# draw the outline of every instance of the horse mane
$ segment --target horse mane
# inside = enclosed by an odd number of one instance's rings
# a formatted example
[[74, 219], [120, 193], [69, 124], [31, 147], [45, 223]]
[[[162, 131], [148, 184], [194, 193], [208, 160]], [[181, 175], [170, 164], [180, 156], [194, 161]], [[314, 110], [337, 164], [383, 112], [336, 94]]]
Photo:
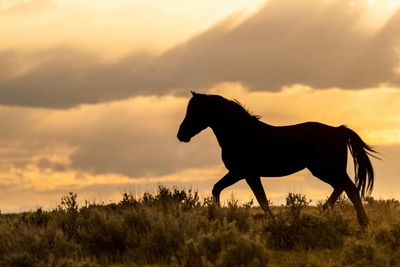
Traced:
[[209, 95], [192, 92], [193, 96], [200, 97], [205, 96], [212, 97], [209, 99], [213, 99], [214, 103], [218, 106], [222, 106], [224, 110], [229, 110], [229, 114], [233, 114], [239, 118], [245, 119], [248, 120], [248, 119], [253, 120], [260, 120], [261, 116], [257, 114], [253, 114], [246, 106], [241, 103], [236, 99], [230, 100], [223, 97], [219, 95]]
[[253, 114], [244, 104], [240, 103], [237, 99], [234, 99], [230, 101], [234, 106], [235, 104], [240, 111], [241, 109], [241, 112], [253, 119], [259, 120], [262, 117], [258, 114]]
[[221, 102], [221, 104], [225, 104], [225, 108], [235, 115], [239, 118], [245, 119], [256, 120], [258, 121], [261, 117], [260, 115], [251, 113], [248, 108], [237, 100], [237, 99], [230, 100], [218, 95], [213, 95], [216, 97], [215, 100]]

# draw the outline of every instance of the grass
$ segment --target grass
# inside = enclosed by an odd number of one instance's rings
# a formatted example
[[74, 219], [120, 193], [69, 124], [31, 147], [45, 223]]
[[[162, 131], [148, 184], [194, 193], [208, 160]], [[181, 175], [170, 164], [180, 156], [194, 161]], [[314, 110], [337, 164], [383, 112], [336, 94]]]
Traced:
[[365, 199], [365, 206], [371, 222], [370, 226], [363, 230], [358, 226], [352, 205], [344, 198], [340, 198], [334, 209], [322, 213], [322, 202], [313, 207], [304, 195], [288, 193], [286, 205], [272, 207], [276, 218], [274, 222], [251, 202], [240, 205], [235, 199], [231, 199], [226, 207], [221, 208], [213, 205], [210, 199], [199, 200], [198, 192], [160, 187], [156, 194], [146, 193], [139, 199], [125, 192], [120, 202], [106, 205], [89, 203], [79, 208], [76, 194], [70, 193], [63, 197], [58, 208], [47, 212], [40, 208], [35, 211], [18, 214], [0, 214], [0, 266], [174, 266], [400, 266], [400, 203], [396, 200], [376, 200], [370, 197]]

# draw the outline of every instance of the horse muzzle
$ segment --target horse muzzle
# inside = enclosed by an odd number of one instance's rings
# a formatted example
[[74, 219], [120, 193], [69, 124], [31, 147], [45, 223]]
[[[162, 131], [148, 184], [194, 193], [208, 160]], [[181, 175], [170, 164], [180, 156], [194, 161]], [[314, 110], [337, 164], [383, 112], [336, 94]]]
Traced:
[[181, 135], [179, 135], [179, 132], [177, 136], [177, 137], [180, 142], [182, 142], [186, 143], [190, 142], [191, 138], [189, 137], [185, 137]]

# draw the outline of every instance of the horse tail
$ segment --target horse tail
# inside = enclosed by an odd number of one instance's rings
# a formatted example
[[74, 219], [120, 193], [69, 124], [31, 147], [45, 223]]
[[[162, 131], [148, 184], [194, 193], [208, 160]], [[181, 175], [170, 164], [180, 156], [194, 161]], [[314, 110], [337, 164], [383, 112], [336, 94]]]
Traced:
[[354, 164], [355, 179], [355, 183], [358, 189], [361, 193], [361, 197], [364, 197], [365, 193], [370, 194], [372, 191], [374, 183], [374, 171], [370, 160], [368, 155], [377, 158], [379, 158], [372, 153], [377, 153], [373, 148], [365, 143], [358, 134], [346, 126], [342, 125], [339, 128], [346, 138], [347, 144], [352, 155]]

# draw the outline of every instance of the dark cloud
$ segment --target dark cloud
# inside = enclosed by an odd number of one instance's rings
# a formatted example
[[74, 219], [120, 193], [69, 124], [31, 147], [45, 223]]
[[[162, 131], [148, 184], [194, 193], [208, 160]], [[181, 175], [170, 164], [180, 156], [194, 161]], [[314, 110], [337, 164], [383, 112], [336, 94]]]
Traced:
[[147, 133], [143, 130], [134, 135], [128, 131], [123, 130], [123, 126], [112, 134], [105, 134], [100, 130], [98, 136], [85, 137], [80, 143], [79, 149], [71, 155], [71, 167], [75, 169], [82, 170], [95, 174], [110, 174], [114, 173], [126, 175], [132, 177], [137, 177], [156, 176], [170, 174], [186, 168], [201, 167], [212, 166], [221, 162], [219, 158], [219, 150], [214, 141], [211, 135], [198, 136], [191, 146], [179, 144], [175, 136], [175, 130], [167, 135], [156, 133]]
[[[92, 54], [86, 52], [69, 49], [54, 49], [50, 51], [43, 51], [30, 56], [29, 58], [23, 58], [11, 52], [0, 54], [0, 100], [1, 104], [28, 106], [38, 106], [62, 108], [77, 105], [83, 103], [90, 103], [106, 101], [114, 99], [120, 99], [136, 93], [132, 90], [136, 84], [133, 73], [141, 71], [145, 67], [149, 56], [143, 55], [133, 55], [125, 59], [115, 63], [105, 63]], [[34, 61], [36, 64], [26, 70], [20, 65], [27, 64]], [[3, 58], [11, 63], [8, 68], [2, 67]], [[14, 67], [16, 74], [7, 76], [6, 71], [10, 72]], [[22, 69], [22, 73], [18, 73], [18, 69]]]
[[306, 1], [271, 1], [256, 14], [232, 30], [226, 30], [215, 28], [181, 46], [170, 51], [159, 59], [158, 73], [176, 80], [170, 87], [192, 87], [193, 85], [206, 86], [222, 81], [239, 81], [254, 89], [278, 90], [283, 86], [296, 83], [306, 84], [318, 88], [336, 87], [349, 88], [361, 88], [386, 82], [399, 83], [399, 77], [395, 75], [394, 69], [400, 61], [395, 49], [400, 43], [400, 11], [376, 34], [371, 36], [358, 28], [361, 19], [366, 11], [366, 7], [351, 8], [348, 1], [336, 1], [326, 7], [324, 1]]
[[192, 145], [182, 145], [176, 137], [180, 121], [183, 119], [186, 101], [178, 98], [155, 98], [147, 97], [146, 99], [138, 98], [108, 104], [88, 105], [73, 109], [61, 110], [14, 107], [0, 107], [0, 123], [5, 131], [0, 131], [0, 169], [18, 169], [25, 170], [34, 166], [43, 171], [49, 170], [54, 172], [73, 171], [80, 171], [95, 174], [120, 174], [132, 177], [143, 177], [165, 175], [189, 168], [200, 168], [220, 163], [219, 148], [215, 139], [210, 130], [193, 139]]
[[[196, 88], [204, 88], [217, 83], [227, 81], [239, 81], [254, 90], [279, 90], [282, 86], [298, 83], [304, 84], [317, 88], [339, 87], [344, 88], [363, 88], [383, 83], [400, 84], [400, 77], [393, 71], [400, 62], [396, 48], [400, 43], [400, 10], [376, 33], [371, 35], [367, 30], [361, 30], [360, 23], [368, 9], [359, 0], [355, 6], [349, 6], [349, 1], [337, 0], [329, 3], [317, 0], [291, 1], [272, 0], [252, 16], [233, 28], [229, 19], [157, 57], [139, 53], [113, 63], [101, 61], [96, 55], [65, 49], [54, 49], [23, 58], [12, 53], [0, 53], [0, 103], [11, 105], [38, 106], [62, 108], [85, 103], [93, 103], [125, 98], [134, 95], [180, 93]], [[23, 68], [28, 61], [36, 64], [23, 72], [12, 71]]]
[[67, 171], [68, 167], [67, 165], [60, 162], [55, 162], [47, 158], [43, 157], [36, 162], [36, 165], [39, 169], [44, 170], [48, 169], [57, 172], [62, 172]]

